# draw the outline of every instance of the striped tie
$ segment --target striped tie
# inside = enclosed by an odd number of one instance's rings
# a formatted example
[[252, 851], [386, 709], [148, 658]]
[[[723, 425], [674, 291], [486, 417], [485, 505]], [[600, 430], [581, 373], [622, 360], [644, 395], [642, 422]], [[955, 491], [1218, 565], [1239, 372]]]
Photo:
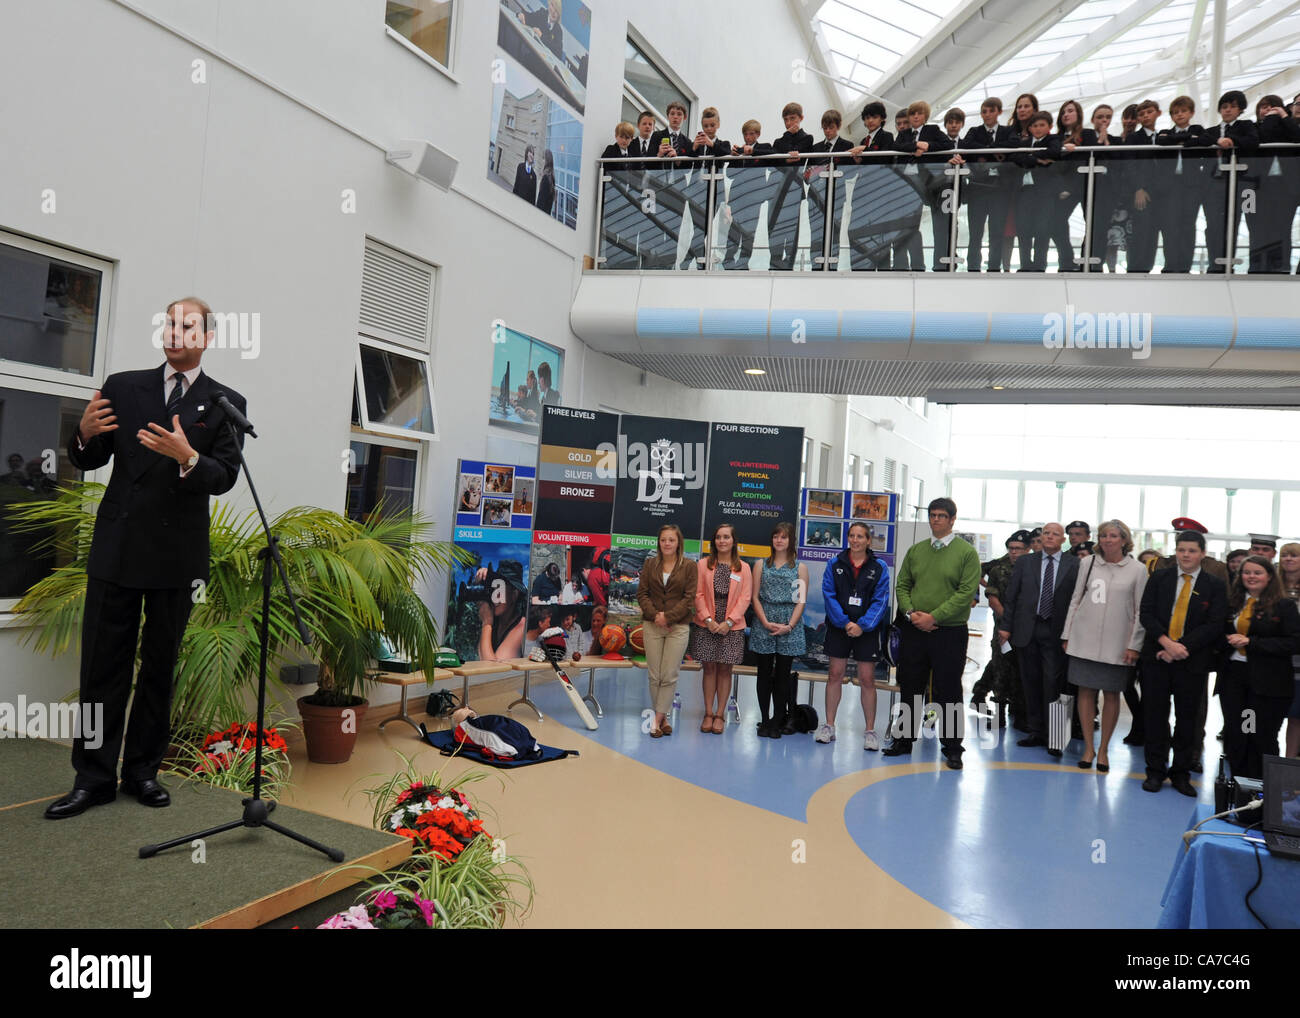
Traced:
[[165, 412], [167, 421], [170, 422], [171, 418], [179, 412], [179, 407], [184, 395], [184, 375], [178, 372], [173, 375], [175, 383], [168, 400]]

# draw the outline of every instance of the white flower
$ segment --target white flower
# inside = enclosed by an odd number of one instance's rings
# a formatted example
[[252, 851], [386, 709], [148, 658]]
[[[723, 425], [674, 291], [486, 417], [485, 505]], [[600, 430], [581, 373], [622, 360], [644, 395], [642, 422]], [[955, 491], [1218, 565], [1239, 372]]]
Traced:
[[449, 809], [454, 809], [458, 808], [459, 804], [455, 802], [450, 796], [444, 796], [438, 801], [437, 806], [438, 808]]
[[233, 743], [227, 740], [222, 740], [212, 744], [205, 752], [216, 754], [228, 753], [233, 747]]

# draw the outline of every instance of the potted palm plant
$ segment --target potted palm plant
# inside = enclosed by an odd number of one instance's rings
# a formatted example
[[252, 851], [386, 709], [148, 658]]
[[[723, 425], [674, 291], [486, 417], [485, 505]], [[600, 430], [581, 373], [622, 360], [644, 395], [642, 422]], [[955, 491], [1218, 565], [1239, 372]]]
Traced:
[[[333, 713], [328, 725], [354, 741], [358, 707], [362, 706], [375, 633], [384, 633], [421, 668], [432, 670], [439, 640], [437, 623], [416, 588], [465, 555], [449, 543], [430, 540], [434, 523], [417, 515], [372, 513], [364, 522], [315, 507], [295, 507], [271, 521], [313, 645], [309, 652], [320, 661], [319, 690], [305, 699], [310, 713], [319, 706]], [[201, 741], [206, 734], [248, 718], [258, 675], [261, 569], [257, 556], [265, 540], [254, 512], [239, 516], [219, 502], [210, 516], [211, 571], [207, 585], [195, 588], [194, 605], [181, 645], [172, 713], [173, 737]], [[29, 589], [14, 610], [33, 627], [24, 638], [38, 653], [62, 654], [76, 643], [81, 630], [89, 542], [102, 485], [79, 482], [64, 487], [54, 499], [17, 506], [9, 514], [17, 529], [42, 533], [40, 546], [52, 548], [59, 566]], [[269, 671], [273, 676], [284, 658], [303, 655], [283, 586], [273, 586], [269, 624]], [[311, 756], [314, 722], [303, 716]]]

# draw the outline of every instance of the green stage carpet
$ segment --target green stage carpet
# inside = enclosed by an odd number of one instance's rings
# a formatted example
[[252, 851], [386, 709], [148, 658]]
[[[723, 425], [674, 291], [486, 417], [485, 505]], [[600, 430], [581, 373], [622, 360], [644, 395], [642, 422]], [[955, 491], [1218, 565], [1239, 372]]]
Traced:
[[[173, 799], [170, 807], [152, 810], [125, 796], [71, 819], [50, 822], [42, 816], [49, 799], [7, 809], [2, 807], [46, 795], [60, 796], [70, 790], [72, 775], [66, 746], [30, 740], [0, 739], [0, 856], [5, 877], [0, 883], [0, 926], [8, 928], [180, 928], [201, 924], [292, 886], [309, 882], [308, 893], [272, 912], [278, 916], [334, 889], [317, 889], [318, 878], [337, 867], [324, 855], [270, 830], [241, 828], [207, 839], [203, 856], [186, 844], [145, 860], [138, 857], [139, 846], [161, 842], [237, 819], [242, 812], [240, 793], [164, 779]], [[404, 838], [282, 806], [271, 813], [272, 820], [345, 853], [344, 867], [365, 855], [409, 844]], [[272, 918], [265, 907], [237, 925], [260, 925]]]

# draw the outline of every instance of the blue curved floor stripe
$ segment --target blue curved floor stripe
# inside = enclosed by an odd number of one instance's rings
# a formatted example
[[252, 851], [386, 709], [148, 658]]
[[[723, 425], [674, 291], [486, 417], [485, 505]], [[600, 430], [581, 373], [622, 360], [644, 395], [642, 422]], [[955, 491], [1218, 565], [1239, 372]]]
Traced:
[[[845, 822], [856, 843], [875, 863], [924, 899], [978, 928], [1155, 928], [1160, 912], [1160, 899], [1191, 801], [1168, 787], [1155, 796], [1142, 790], [1140, 780], [1093, 772], [1053, 773], [1011, 769], [967, 768], [954, 781], [942, 773], [905, 775], [861, 789], [846, 805]], [[899, 823], [906, 823], [910, 836], [899, 837]]]

